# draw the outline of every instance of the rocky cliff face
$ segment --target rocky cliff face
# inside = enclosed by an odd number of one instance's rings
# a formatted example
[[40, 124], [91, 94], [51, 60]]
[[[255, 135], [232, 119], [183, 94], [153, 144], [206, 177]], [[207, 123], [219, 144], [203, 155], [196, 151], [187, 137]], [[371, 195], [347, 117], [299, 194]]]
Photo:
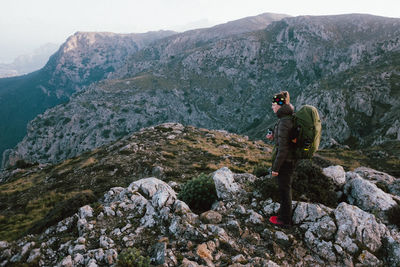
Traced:
[[44, 68], [28, 75], [14, 78], [0, 79], [0, 155], [5, 149], [14, 147], [26, 135], [26, 124], [37, 115], [42, 113], [47, 109], [67, 101], [73, 93], [80, 90], [85, 86], [96, 81], [106, 78], [108, 74], [122, 65], [129, 56], [153, 41], [173, 34], [175, 32], [161, 31], [141, 34], [88, 33], [79, 32], [70, 37], [50, 59]]
[[111, 75], [113, 79], [92, 85], [86, 90], [73, 97], [67, 104], [48, 111], [30, 123], [27, 136], [13, 151], [9, 151], [5, 158], [5, 165], [22, 158], [30, 161], [51, 162], [66, 158], [118, 138], [129, 132], [161, 122], [174, 121], [209, 128], [225, 129], [229, 131], [246, 134], [253, 138], [263, 137], [266, 128], [273, 126], [275, 118], [270, 109], [270, 96], [277, 91], [288, 89], [296, 106], [307, 103], [317, 106], [323, 119], [323, 146], [329, 146], [332, 139], [353, 146], [364, 146], [399, 139], [399, 125], [394, 116], [398, 110], [399, 73], [398, 65], [400, 42], [399, 20], [365, 15], [354, 15], [284, 18], [271, 24], [263, 30], [233, 34], [225, 29], [226, 25], [178, 34], [159, 41], [132, 55], [123, 67], [118, 69]]
[[[398, 227], [388, 221], [385, 212], [400, 200], [398, 179], [384, 173], [363, 167], [347, 172], [340, 166], [330, 166], [323, 169], [323, 175], [318, 179], [329, 181], [334, 185], [339, 202], [331, 207], [318, 203], [293, 201], [293, 229], [283, 229], [270, 225], [267, 219], [278, 211], [280, 205], [269, 195], [262, 195], [259, 185], [269, 177], [257, 177], [249, 173], [235, 173], [224, 166], [211, 173], [218, 199], [207, 212], [195, 214], [186, 203], [176, 197], [184, 181], [190, 179], [184, 169], [197, 168], [189, 155], [199, 155], [207, 163], [218, 158], [233, 168], [239, 168], [239, 153], [251, 151], [251, 155], [263, 154], [267, 146], [249, 141], [242, 137], [224, 132], [192, 128], [176, 124], [165, 124], [152, 128], [144, 129], [139, 133], [77, 158], [52, 166], [41, 166], [23, 170], [1, 185], [0, 189], [11, 197], [17, 193], [19, 204], [35, 186], [43, 192], [26, 200], [29, 209], [36, 210], [42, 208], [40, 199], [55, 207], [42, 216], [47, 222], [39, 232], [24, 236], [16, 240], [0, 241], [0, 261], [2, 265], [31, 264], [41, 266], [113, 266], [135, 247], [142, 256], [149, 256], [153, 265], [171, 266], [399, 266], [400, 233]], [[86, 185], [102, 195], [91, 204], [79, 206], [76, 213], [57, 217], [66, 204], [79, 205], [78, 197], [70, 192], [89, 194]], [[161, 167], [146, 169], [143, 163], [164, 165], [166, 159], [175, 162], [174, 175]], [[14, 217], [20, 220], [27, 219], [32, 224], [30, 214], [38, 214], [28, 209], [29, 214]], [[10, 210], [5, 206], [0, 206], [2, 214], [18, 212], [18, 208]], [[216, 146], [229, 152], [230, 158], [224, 153], [218, 156]], [[101, 187], [101, 183], [116, 183], [112, 188]], [[151, 171], [153, 175], [139, 174], [138, 169]], [[8, 232], [1, 230], [2, 236], [16, 230], [11, 227]], [[156, 140], [163, 143], [157, 147], [152, 143]]]
[[151, 32], [143, 34], [122, 34], [95, 32], [78, 32], [71, 36], [67, 40], [60, 48], [57, 53], [53, 55], [43, 70], [52, 74], [49, 83], [70, 94], [81, 89], [81, 87], [106, 78], [112, 72], [122, 66], [128, 57], [135, 53], [154, 40], [174, 34], [174, 32], [168, 31], [162, 31], [158, 32]]

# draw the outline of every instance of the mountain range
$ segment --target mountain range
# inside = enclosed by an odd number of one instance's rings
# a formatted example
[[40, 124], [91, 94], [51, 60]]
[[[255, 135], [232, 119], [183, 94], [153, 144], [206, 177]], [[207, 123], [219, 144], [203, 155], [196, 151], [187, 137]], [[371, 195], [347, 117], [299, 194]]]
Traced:
[[43, 45], [36, 49], [31, 53], [24, 54], [19, 56], [14, 59], [12, 63], [0, 63], [0, 78], [8, 77], [17, 76], [23, 75], [41, 69], [47, 62], [49, 58], [59, 47], [59, 45], [52, 43], [48, 43]]
[[[138, 34], [91, 33], [77, 32], [65, 42], [42, 69], [24, 76], [0, 79], [0, 149], [4, 150], [0, 180], [0, 266], [131, 266], [139, 263], [163, 266], [400, 266], [400, 175], [400, 124], [398, 119], [400, 98], [400, 20], [360, 14], [292, 17], [274, 14], [263, 14], [212, 27], [179, 33], [162, 31]], [[268, 175], [271, 164], [272, 145], [262, 141], [267, 128], [275, 126], [276, 118], [271, 109], [271, 95], [282, 90], [289, 90], [295, 109], [307, 103], [318, 107], [323, 125], [322, 147], [311, 160], [299, 160], [293, 175], [293, 227], [285, 229], [270, 224], [267, 219], [279, 211], [279, 193], [276, 182]]]
[[[291, 17], [273, 14], [264, 14], [209, 28], [194, 30], [182, 33], [167, 33], [144, 44], [135, 46], [130, 40], [127, 45], [121, 45], [128, 36], [94, 33], [78, 33], [68, 39], [40, 73], [47, 75], [45, 81], [52, 86], [35, 85], [55, 100], [50, 104], [64, 103], [46, 111], [29, 122], [26, 136], [15, 148], [4, 153], [3, 167], [14, 165], [19, 159], [31, 162], [57, 162], [110, 142], [145, 127], [170, 121], [212, 129], [223, 129], [257, 139], [262, 138], [266, 129], [273, 126], [275, 119], [270, 109], [271, 95], [284, 89], [290, 91], [293, 104], [298, 108], [304, 104], [312, 104], [318, 108], [323, 122], [323, 148], [338, 143], [355, 148], [400, 141], [400, 123], [396, 115], [399, 111], [400, 71], [399, 67], [400, 29], [400, 19], [354, 14], [331, 16], [311, 16]], [[120, 43], [120, 48], [104, 49]], [[0, 88], [6, 88], [1, 86], [5, 81], [0, 79]], [[103, 50], [107, 50], [106, 56], [102, 56]]]
[[78, 32], [67, 40], [49, 60], [45, 66], [41, 69], [23, 76], [0, 79], [0, 112], [1, 116], [0, 131], [0, 151], [13, 147], [25, 136], [28, 122], [48, 109], [62, 103], [66, 102], [73, 93], [98, 80], [106, 77], [109, 72], [121, 65], [129, 54], [134, 53], [147, 44], [158, 38], [164, 37], [174, 33], [172, 32], [152, 32], [141, 34], [88, 33]]

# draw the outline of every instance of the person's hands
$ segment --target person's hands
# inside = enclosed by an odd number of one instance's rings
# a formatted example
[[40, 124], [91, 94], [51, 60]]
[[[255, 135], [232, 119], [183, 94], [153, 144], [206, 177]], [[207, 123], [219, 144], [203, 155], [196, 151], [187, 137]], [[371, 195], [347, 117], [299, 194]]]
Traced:
[[271, 175], [274, 177], [274, 176], [278, 176], [280, 174], [277, 172], [272, 171]]

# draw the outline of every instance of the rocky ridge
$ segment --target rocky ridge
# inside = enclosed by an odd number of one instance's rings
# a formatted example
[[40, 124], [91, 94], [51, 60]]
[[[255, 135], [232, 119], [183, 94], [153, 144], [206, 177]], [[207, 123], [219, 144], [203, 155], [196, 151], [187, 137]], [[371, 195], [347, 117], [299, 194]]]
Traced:
[[[127, 133], [138, 130], [142, 127], [170, 121], [212, 129], [225, 129], [229, 131], [248, 135], [252, 138], [261, 138], [267, 127], [272, 127], [275, 119], [269, 109], [271, 95], [282, 88], [288, 89], [297, 108], [304, 104], [317, 105], [323, 119], [323, 146], [330, 146], [332, 142], [364, 147], [373, 144], [379, 144], [389, 141], [399, 141], [399, 130], [395, 115], [398, 111], [399, 70], [398, 65], [400, 41], [399, 20], [358, 14], [336, 16], [284, 18], [269, 24], [264, 30], [224, 35], [216, 40], [214, 32], [219, 32], [217, 27], [174, 35], [158, 41], [131, 56], [125, 65], [115, 70], [110, 80], [95, 84], [71, 98], [70, 102], [47, 112], [30, 123], [27, 137], [14, 150], [6, 152], [3, 166], [7, 166], [19, 159], [42, 162], [57, 162], [55, 155], [60, 154], [60, 159], [65, 159], [83, 151], [114, 140]], [[37, 145], [34, 140], [42, 140]], [[47, 151], [42, 148], [51, 146]], [[68, 146], [71, 142], [77, 145]]]
[[[79, 212], [51, 227], [39, 235], [31, 235], [15, 242], [0, 242], [1, 258], [1, 266], [24, 262], [41, 266], [114, 266], [118, 261], [118, 255], [122, 254], [126, 248], [133, 247], [138, 248], [143, 255], [149, 255], [153, 264], [159, 266], [396, 266], [400, 263], [400, 233], [396, 226], [388, 224], [385, 218], [367, 212], [366, 207], [357, 202], [355, 206], [342, 201], [336, 208], [330, 208], [318, 203], [293, 202], [293, 217], [294, 227], [290, 229], [275, 228], [267, 223], [267, 218], [279, 210], [279, 204], [261, 195], [251, 186], [258, 178], [250, 174], [234, 174], [227, 168], [222, 168], [212, 174], [219, 200], [213, 204], [212, 209], [199, 215], [193, 213], [187, 205], [178, 199], [172, 182], [168, 183], [153, 177], [141, 179], [133, 182], [127, 187], [112, 187], [103, 197], [99, 206], [82, 206]], [[370, 169], [362, 168], [347, 173], [339, 166], [332, 166], [323, 170], [342, 188], [361, 178], [364, 183], [355, 186], [356, 193], [348, 194], [348, 189], [342, 192], [350, 198], [358, 200], [363, 198], [365, 184], [373, 184], [371, 180], [376, 181], [378, 172]], [[400, 197], [386, 193], [387, 199], [370, 199], [368, 205], [391, 205], [390, 200]], [[379, 172], [380, 180], [392, 185], [392, 177]]]

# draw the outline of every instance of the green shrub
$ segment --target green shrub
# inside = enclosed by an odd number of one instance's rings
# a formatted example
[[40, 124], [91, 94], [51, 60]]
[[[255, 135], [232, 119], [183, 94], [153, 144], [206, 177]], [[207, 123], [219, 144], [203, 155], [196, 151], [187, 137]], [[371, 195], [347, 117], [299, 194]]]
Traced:
[[139, 250], [135, 248], [127, 248], [119, 254], [117, 262], [117, 266], [120, 267], [146, 267], [150, 266], [150, 259], [147, 255], [147, 257], [142, 256], [140, 250]]
[[279, 201], [279, 197], [278, 184], [275, 178], [264, 178], [262, 179], [257, 179], [255, 182], [254, 187], [261, 195], [263, 199], [271, 198], [273, 201], [277, 202]]
[[63, 126], [64, 125], [68, 124], [71, 120], [71, 118], [64, 118], [63, 122]]
[[311, 160], [300, 160], [297, 165], [293, 177], [293, 199], [298, 200], [319, 203], [323, 204], [327, 206], [335, 208], [337, 206], [338, 202], [335, 190], [335, 186], [331, 178], [324, 175], [322, 171], [322, 168], [317, 165]]
[[269, 173], [269, 169], [270, 167], [268, 165], [264, 164], [260, 164], [256, 165], [253, 171], [253, 174], [258, 177], [260, 177], [267, 176]]
[[22, 169], [29, 168], [33, 166], [37, 165], [37, 163], [33, 163], [27, 162], [23, 160], [18, 160], [15, 165], [18, 168]]
[[201, 213], [210, 209], [212, 204], [217, 200], [217, 196], [214, 182], [211, 176], [202, 173], [197, 177], [185, 183], [183, 187], [178, 196], [178, 198], [188, 204], [191, 209], [195, 212]]
[[101, 137], [108, 138], [110, 137], [111, 130], [109, 129], [105, 129], [107, 130], [103, 130], [101, 134], [103, 136]]
[[[310, 160], [300, 160], [297, 165], [293, 174], [292, 193], [293, 200], [320, 203], [333, 208], [337, 206], [338, 202], [335, 190], [335, 186], [332, 180], [323, 174], [322, 170], [323, 169]], [[280, 199], [277, 178], [270, 179], [265, 177], [264, 179], [259, 179], [255, 182], [254, 187], [261, 194], [264, 199], [271, 198], [274, 202], [279, 202]]]
[[397, 204], [386, 211], [386, 214], [390, 223], [398, 226], [399, 228], [400, 226], [400, 205]]

